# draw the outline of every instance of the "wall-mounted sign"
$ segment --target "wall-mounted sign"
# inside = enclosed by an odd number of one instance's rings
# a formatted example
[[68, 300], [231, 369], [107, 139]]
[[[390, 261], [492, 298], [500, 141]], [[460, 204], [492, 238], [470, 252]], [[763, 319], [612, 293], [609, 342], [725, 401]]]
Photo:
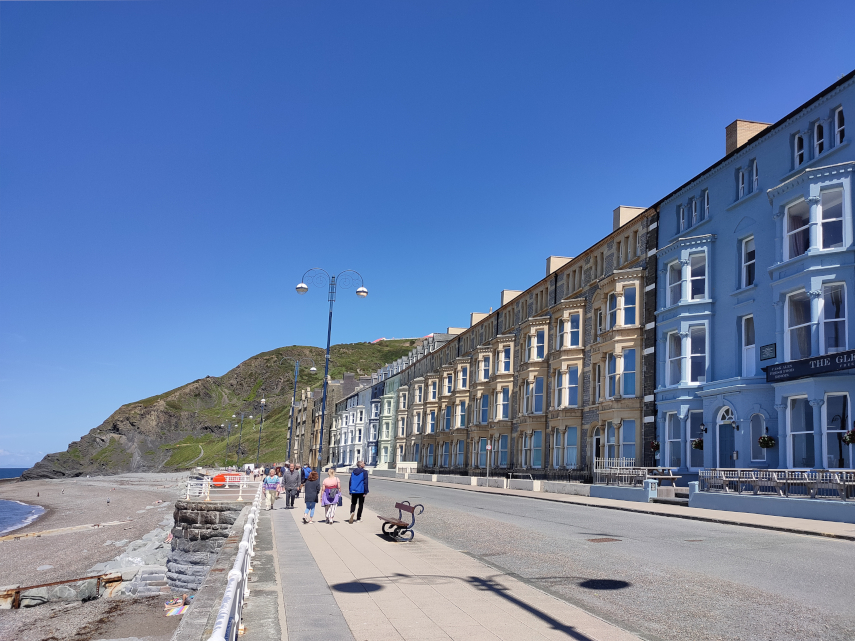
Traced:
[[776, 358], [776, 343], [760, 346], [760, 360], [762, 361]]
[[766, 374], [766, 382], [779, 382], [803, 378], [825, 373], [855, 368], [855, 349], [844, 352], [789, 362], [770, 365], [762, 369]]

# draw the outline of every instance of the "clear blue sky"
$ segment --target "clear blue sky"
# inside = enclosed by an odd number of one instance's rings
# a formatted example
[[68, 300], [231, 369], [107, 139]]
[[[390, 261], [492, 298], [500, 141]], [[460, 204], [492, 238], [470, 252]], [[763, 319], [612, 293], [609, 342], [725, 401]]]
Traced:
[[855, 4], [775, 2], [692, 3], [468, 2], [57, 2], [1, 3], [0, 15], [0, 466], [27, 466], [98, 425], [121, 404], [156, 394], [206, 375], [219, 375], [256, 353], [289, 344], [324, 344], [327, 306], [323, 290], [298, 297], [293, 288], [307, 267], [360, 270], [371, 294], [364, 301], [344, 292], [337, 302], [333, 343], [420, 335], [468, 322], [468, 313], [497, 307], [501, 288], [525, 288], [543, 275], [546, 255], [575, 255], [611, 230], [611, 210], [618, 205], [648, 206], [723, 155], [725, 126], [735, 118], [775, 121], [855, 67]]

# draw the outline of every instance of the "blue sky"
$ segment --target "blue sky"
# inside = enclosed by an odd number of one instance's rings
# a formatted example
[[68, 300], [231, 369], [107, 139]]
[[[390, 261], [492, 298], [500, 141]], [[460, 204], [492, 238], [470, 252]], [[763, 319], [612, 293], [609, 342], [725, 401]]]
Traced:
[[[254, 2], [250, 3], [150, 2], [3, 3], [0, 7], [0, 431], [0, 466], [27, 466], [98, 425], [121, 404], [154, 395], [205, 375], [219, 375], [258, 352], [289, 344], [325, 344], [325, 292], [297, 296], [293, 288], [308, 267], [360, 270], [371, 295], [364, 301], [343, 292], [336, 307], [333, 343], [418, 335], [468, 322], [468, 313], [498, 306], [500, 289], [526, 287], [544, 275], [546, 255], [575, 255], [611, 230], [611, 210], [618, 205], [650, 205], [724, 154], [724, 127], [737, 117], [773, 122], [855, 67], [855, 39], [848, 37], [855, 13], [852, 2], [812, 3], [454, 2]], [[806, 26], [813, 15], [818, 21], [820, 34]]]

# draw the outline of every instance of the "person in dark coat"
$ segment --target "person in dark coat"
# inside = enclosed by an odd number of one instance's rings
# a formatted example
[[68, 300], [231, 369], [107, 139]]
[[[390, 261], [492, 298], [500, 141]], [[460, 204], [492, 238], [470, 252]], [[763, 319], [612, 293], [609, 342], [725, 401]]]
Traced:
[[312, 471], [309, 475], [304, 486], [305, 498], [305, 512], [302, 520], [304, 524], [312, 523], [316, 505], [318, 502], [320, 490], [320, 480], [317, 472]]
[[302, 485], [301, 480], [301, 473], [294, 464], [290, 464], [287, 468], [283, 470], [282, 477], [282, 486], [286, 493], [286, 509], [292, 509], [296, 498], [299, 494]]
[[[357, 521], [361, 521], [365, 496], [369, 493], [368, 486], [368, 475], [364, 468], [365, 466], [364, 461], [357, 461], [357, 467], [351, 474], [349, 485], [349, 490], [351, 497], [351, 503], [349, 523], [353, 524], [355, 515]], [[358, 512], [355, 513], [358, 504]]]

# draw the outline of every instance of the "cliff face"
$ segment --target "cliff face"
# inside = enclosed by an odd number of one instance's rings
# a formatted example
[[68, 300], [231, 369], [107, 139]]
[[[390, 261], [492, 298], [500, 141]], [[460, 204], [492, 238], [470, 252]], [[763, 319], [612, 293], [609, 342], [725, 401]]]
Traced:
[[[65, 452], [50, 454], [22, 475], [23, 480], [185, 469], [194, 465], [235, 464], [238, 460], [254, 462], [257, 456], [266, 461], [278, 460], [284, 456], [288, 420], [293, 390], [293, 361], [281, 361], [284, 356], [313, 359], [319, 371], [313, 374], [301, 366], [298, 386], [317, 388], [323, 381], [324, 350], [314, 347], [292, 346], [254, 356], [220, 377], [206, 377], [160, 395], [122, 406], [101, 424], [70, 445]], [[388, 362], [407, 354], [414, 341], [402, 340], [368, 344], [347, 344], [332, 346], [330, 376], [341, 377], [345, 370], [366, 375]], [[261, 398], [265, 398], [263, 431], [261, 420]]]

